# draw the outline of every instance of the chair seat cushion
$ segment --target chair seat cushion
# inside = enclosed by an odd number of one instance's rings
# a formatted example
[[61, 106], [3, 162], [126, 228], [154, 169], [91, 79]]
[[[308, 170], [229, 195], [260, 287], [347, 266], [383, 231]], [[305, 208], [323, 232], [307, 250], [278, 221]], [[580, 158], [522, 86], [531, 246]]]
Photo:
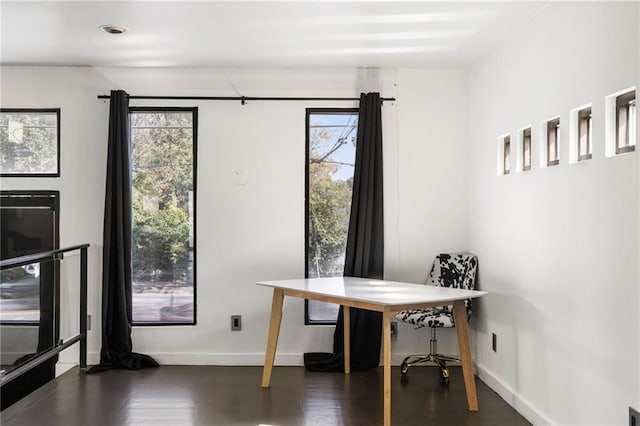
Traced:
[[444, 306], [425, 309], [416, 309], [400, 311], [395, 314], [395, 318], [400, 321], [414, 325], [430, 327], [455, 327], [452, 310], [452, 307]]

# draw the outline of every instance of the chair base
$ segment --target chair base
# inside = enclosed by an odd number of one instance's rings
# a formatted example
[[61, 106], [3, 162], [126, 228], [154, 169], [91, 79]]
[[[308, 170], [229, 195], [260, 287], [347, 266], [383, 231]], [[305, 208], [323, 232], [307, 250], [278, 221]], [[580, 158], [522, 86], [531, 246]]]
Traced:
[[444, 355], [432, 353], [433, 354], [416, 354], [407, 356], [403, 361], [401, 365], [401, 382], [404, 383], [408, 382], [408, 372], [410, 367], [414, 365], [426, 363], [428, 362], [438, 364], [440, 371], [440, 377], [443, 385], [449, 385], [449, 372], [446, 362], [459, 362], [461, 361], [457, 358]]

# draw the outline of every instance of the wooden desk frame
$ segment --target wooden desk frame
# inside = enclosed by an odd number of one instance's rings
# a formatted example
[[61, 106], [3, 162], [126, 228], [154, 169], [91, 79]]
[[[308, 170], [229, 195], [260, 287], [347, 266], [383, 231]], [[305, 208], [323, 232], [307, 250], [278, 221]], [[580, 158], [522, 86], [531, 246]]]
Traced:
[[[344, 363], [345, 375], [350, 373], [350, 307], [365, 309], [383, 313], [383, 340], [384, 426], [391, 426], [391, 314], [396, 311], [442, 306], [443, 302], [415, 303], [400, 305], [390, 305], [379, 303], [357, 301], [344, 297], [317, 294], [304, 291], [273, 287], [273, 295], [262, 383], [262, 388], [269, 388], [281, 322], [285, 296], [294, 297], [338, 304], [344, 307]], [[454, 305], [454, 316], [468, 405], [469, 411], [478, 411], [478, 405], [471, 353], [470, 349], [467, 316], [464, 300], [457, 300], [449, 303]]]

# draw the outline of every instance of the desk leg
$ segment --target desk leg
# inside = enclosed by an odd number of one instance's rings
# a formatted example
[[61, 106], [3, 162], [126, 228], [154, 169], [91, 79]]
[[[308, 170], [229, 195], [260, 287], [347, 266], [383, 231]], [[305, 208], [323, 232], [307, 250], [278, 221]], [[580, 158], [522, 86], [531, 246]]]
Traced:
[[457, 332], [457, 336], [465, 385], [469, 411], [478, 411], [478, 406], [474, 373], [470, 349], [467, 316], [465, 305], [463, 300], [454, 302], [454, 312], [455, 328]]
[[350, 308], [347, 306], [343, 306], [343, 312], [344, 332], [343, 330], [344, 338], [344, 370], [345, 374], [350, 374]]
[[278, 338], [282, 315], [282, 311], [284, 299], [284, 294], [282, 289], [274, 288], [268, 337], [263, 371], [262, 384], [262, 388], [268, 388], [270, 385], [271, 374], [274, 362]]
[[383, 312], [383, 366], [384, 372], [383, 376], [384, 384], [384, 426], [391, 426], [391, 324], [391, 314], [390, 310], [387, 306]]

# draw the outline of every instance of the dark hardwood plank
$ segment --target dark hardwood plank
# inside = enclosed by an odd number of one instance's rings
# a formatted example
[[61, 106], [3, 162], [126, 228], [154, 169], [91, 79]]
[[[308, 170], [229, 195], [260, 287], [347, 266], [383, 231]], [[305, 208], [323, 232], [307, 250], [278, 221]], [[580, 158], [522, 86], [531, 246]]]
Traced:
[[[163, 366], [159, 368], [135, 371], [113, 370], [85, 376], [76, 367], [0, 413], [2, 426], [26, 425], [220, 425], [331, 426], [335, 425], [364, 426], [382, 424], [382, 369], [366, 372], [352, 372], [349, 376], [338, 373], [310, 373], [299, 367], [274, 367], [270, 389], [261, 388], [262, 367]], [[482, 382], [476, 378], [480, 412], [468, 412], [461, 368], [451, 367], [451, 383], [446, 389], [440, 385], [438, 368], [425, 367], [411, 368], [408, 384], [401, 384], [399, 369], [394, 367], [392, 385], [392, 424], [400, 426], [424, 425], [455, 426], [510, 425], [531, 425]]]

